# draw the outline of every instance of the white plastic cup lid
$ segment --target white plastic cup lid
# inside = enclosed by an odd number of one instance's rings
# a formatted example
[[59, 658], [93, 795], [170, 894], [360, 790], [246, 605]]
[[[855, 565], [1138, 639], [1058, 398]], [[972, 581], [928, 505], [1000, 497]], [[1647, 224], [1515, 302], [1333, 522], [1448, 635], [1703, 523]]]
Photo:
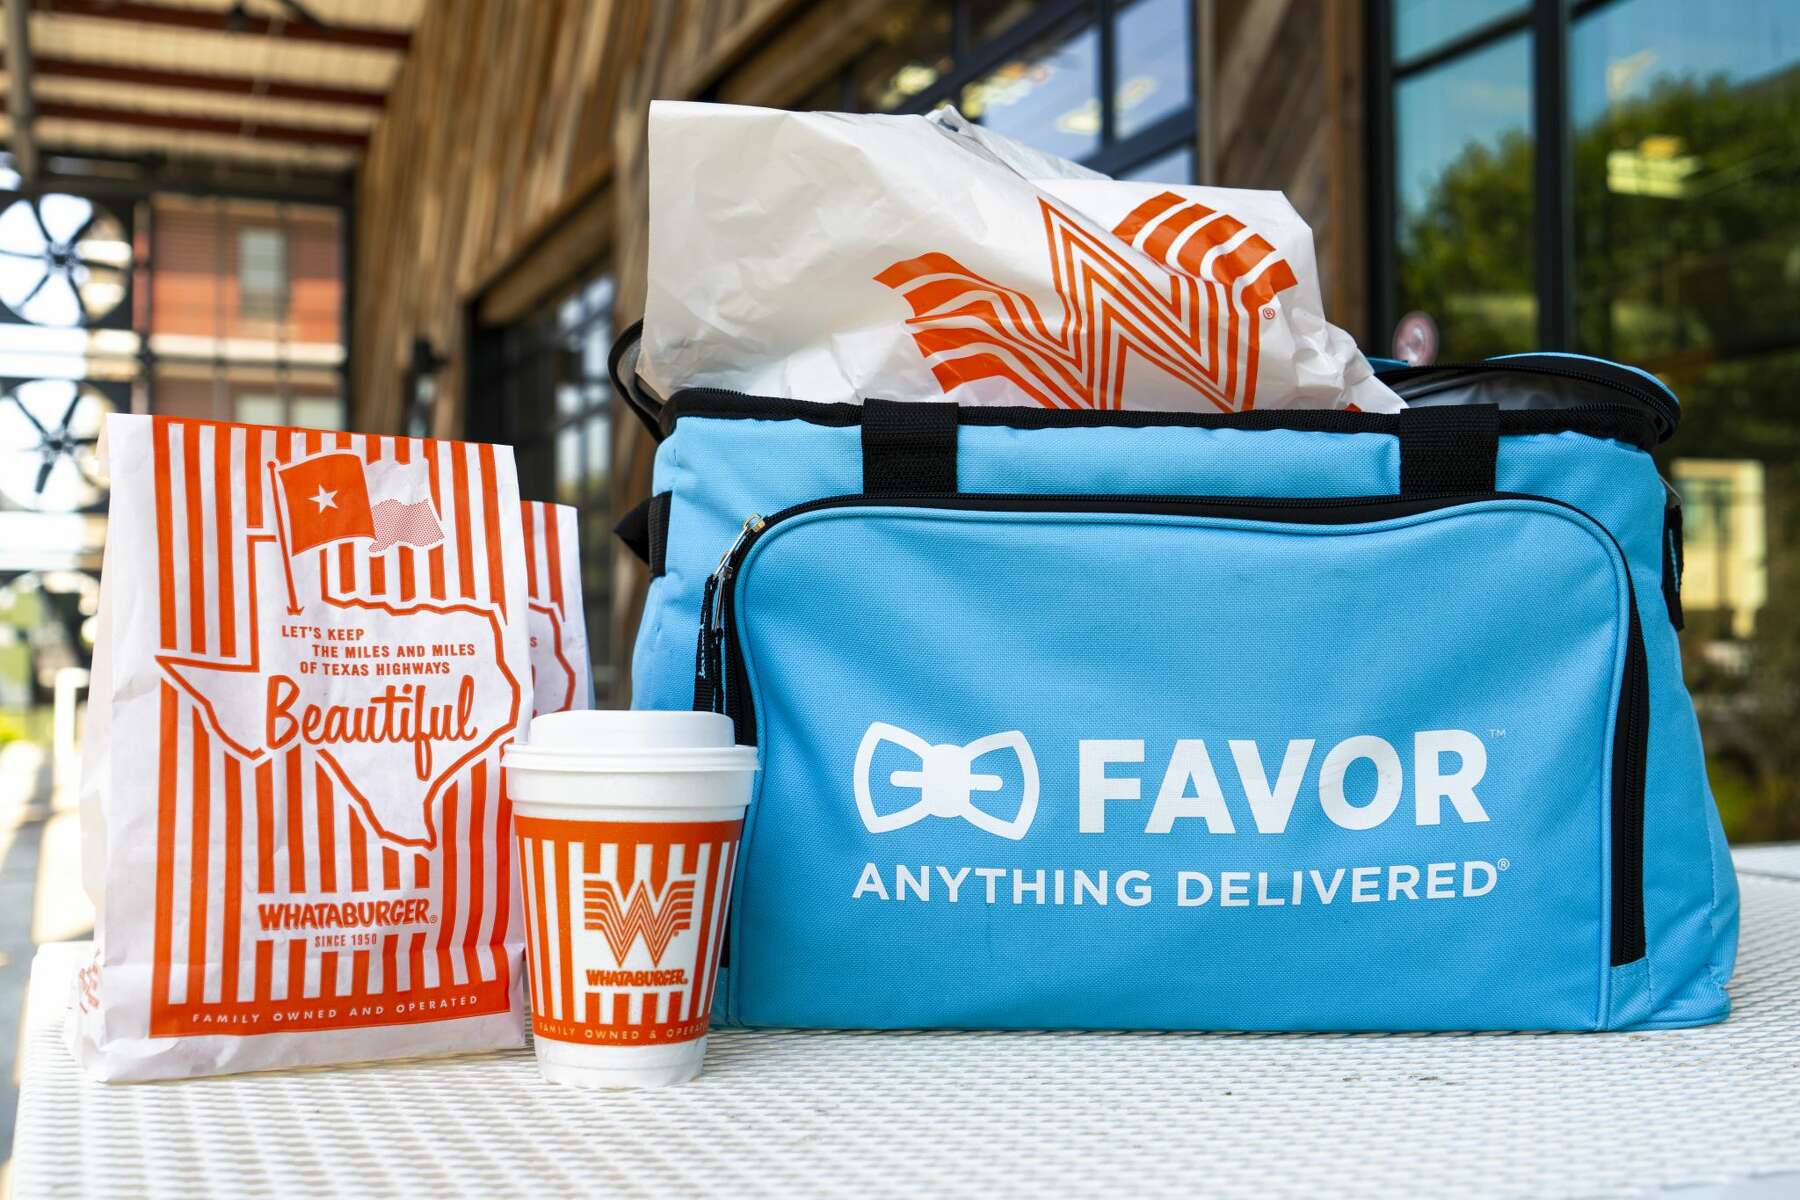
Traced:
[[513, 743], [505, 752], [504, 765], [509, 769], [570, 772], [717, 771], [755, 770], [756, 748], [736, 745], [733, 721], [723, 714], [695, 711], [614, 710], [574, 710], [540, 715], [532, 719], [526, 741]]

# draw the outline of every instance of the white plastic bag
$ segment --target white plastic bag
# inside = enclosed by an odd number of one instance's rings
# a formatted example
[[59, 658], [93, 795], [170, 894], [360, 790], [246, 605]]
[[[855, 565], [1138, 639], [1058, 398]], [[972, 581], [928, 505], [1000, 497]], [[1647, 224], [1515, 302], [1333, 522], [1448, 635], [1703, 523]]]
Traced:
[[681, 102], [657, 102], [650, 111], [650, 254], [640, 374], [656, 393], [703, 385], [820, 402], [858, 402], [863, 397], [1059, 407], [1228, 411], [1282, 407], [1348, 407], [1387, 412], [1403, 407], [1344, 333], [1324, 318], [1310, 230], [1281, 193], [1115, 181], [974, 126], [947, 109], [926, 118], [807, 113]]
[[526, 500], [521, 505], [529, 599], [528, 624], [533, 690], [533, 714], [593, 708], [592, 668], [586, 626], [579, 557], [578, 513], [574, 507]]
[[524, 559], [513, 456], [506, 448], [114, 415], [105, 433], [112, 489], [81, 792], [84, 877], [98, 913], [95, 960], [79, 975], [70, 1047], [91, 1073], [108, 1080], [147, 1079], [517, 1046], [523, 1041], [522, 919], [511, 873], [510, 814], [498, 759], [531, 712]]

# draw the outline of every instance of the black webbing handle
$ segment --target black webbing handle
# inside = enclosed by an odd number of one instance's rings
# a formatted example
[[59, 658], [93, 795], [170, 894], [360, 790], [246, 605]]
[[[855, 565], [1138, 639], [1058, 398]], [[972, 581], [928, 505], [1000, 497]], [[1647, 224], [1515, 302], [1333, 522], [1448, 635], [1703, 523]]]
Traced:
[[609, 375], [615, 394], [639, 419], [656, 443], [660, 443], [666, 435], [662, 427], [663, 404], [648, 394], [636, 379], [637, 354], [641, 343], [643, 322], [640, 318], [618, 334], [609, 354], [608, 363]]
[[[1400, 450], [1400, 494], [1406, 496], [1480, 495], [1495, 491], [1499, 437], [1499, 409], [1491, 405], [1448, 405], [1407, 408], [1395, 418]], [[869, 494], [940, 494], [957, 492], [957, 446], [958, 406], [952, 403], [866, 400], [862, 407], [863, 491]]]
[[1495, 491], [1499, 414], [1497, 405], [1445, 405], [1407, 408], [1398, 415], [1400, 460], [1400, 494], [1404, 496], [1431, 496], [1483, 494]]
[[870, 399], [862, 405], [861, 441], [863, 457], [863, 492], [870, 494], [935, 494], [957, 492], [957, 442], [958, 406], [950, 402], [902, 402]]

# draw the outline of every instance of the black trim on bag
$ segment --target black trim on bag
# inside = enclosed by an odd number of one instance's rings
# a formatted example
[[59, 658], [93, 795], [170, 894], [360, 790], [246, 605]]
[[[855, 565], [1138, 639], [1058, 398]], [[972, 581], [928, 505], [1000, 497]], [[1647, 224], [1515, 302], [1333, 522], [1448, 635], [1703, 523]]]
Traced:
[[[959, 413], [964, 412], [956, 404], [871, 400], [862, 405], [861, 434], [864, 495], [956, 493]], [[1489, 404], [1408, 409], [1398, 414], [1396, 426], [1400, 455], [1400, 495], [1405, 496], [1469, 495], [1494, 492], [1497, 472], [1499, 409]]]
[[[1024, 429], [1087, 428], [1185, 428], [1399, 435], [1402, 415], [1319, 409], [1252, 410], [1240, 413], [1170, 412], [1142, 410], [1081, 410], [962, 405], [958, 415], [959, 425]], [[819, 403], [774, 397], [759, 397], [718, 389], [695, 388], [678, 391], [660, 408], [659, 440], [670, 435], [680, 419], [796, 420], [827, 427], [854, 427], [862, 424], [864, 404]], [[1624, 442], [1648, 452], [1661, 442], [1655, 419], [1636, 405], [1596, 405], [1551, 409], [1500, 410], [1496, 423], [1498, 436], [1571, 433]]]
[[1685, 567], [1683, 510], [1680, 495], [1672, 486], [1665, 483], [1667, 492], [1664, 513], [1662, 573], [1661, 587], [1672, 625], [1678, 631], [1685, 629], [1685, 615], [1681, 597], [1681, 582]]
[[958, 405], [951, 403], [908, 403], [869, 399], [862, 407], [861, 442], [863, 461], [863, 491], [868, 494], [956, 493]]
[[629, 326], [617, 337], [609, 353], [608, 370], [615, 394], [638, 418], [654, 440], [660, 442], [666, 436], [662, 428], [666, 406], [655, 399], [641, 386], [636, 373], [637, 350], [640, 346], [643, 322], [641, 318]]
[[648, 524], [647, 564], [651, 578], [659, 578], [666, 573], [670, 517], [672, 505], [672, 491], [653, 494], [649, 501]]
[[757, 745], [759, 733], [754, 703], [743, 683], [747, 673], [736, 628], [734, 574], [757, 539], [782, 521], [821, 509], [866, 507], [1015, 512], [1145, 513], [1315, 524], [1362, 524], [1458, 506], [1502, 500], [1527, 500], [1572, 511], [1605, 534], [1619, 555], [1627, 590], [1628, 624], [1624, 666], [1615, 716], [1612, 759], [1610, 809], [1611, 914], [1609, 961], [1615, 967], [1646, 957], [1643, 879], [1645, 792], [1650, 719], [1647, 657], [1629, 561], [1613, 533], [1578, 506], [1541, 494], [1490, 492], [1472, 494], [1325, 498], [1015, 494], [838, 495], [800, 503], [765, 518], [752, 516], [705, 585], [696, 652], [695, 709], [730, 715], [740, 744]]
[[1629, 596], [1629, 631], [1614, 736], [1611, 819], [1612, 901], [1611, 966], [1624, 965], [1646, 957], [1646, 936], [1643, 897], [1643, 857], [1647, 755], [1650, 719], [1647, 658], [1634, 588]]
[[1617, 363], [1556, 353], [1506, 355], [1474, 362], [1443, 363], [1420, 366], [1397, 364], [1376, 367], [1376, 377], [1410, 402], [1428, 402], [1425, 395], [1436, 387], [1455, 387], [1473, 378], [1498, 374], [1526, 374], [1590, 384], [1622, 394], [1647, 411], [1656, 425], [1658, 445], [1673, 435], [1682, 416], [1679, 403], [1658, 382], [1646, 379], [1641, 371]]
[[641, 561], [648, 564], [650, 560], [650, 514], [657, 497], [653, 496], [628, 509], [619, 519], [613, 529], [615, 536]]
[[641, 561], [648, 567], [651, 578], [661, 577], [666, 571], [670, 511], [673, 493], [664, 491], [653, 495], [626, 512], [614, 526], [615, 536]]
[[1408, 408], [1399, 414], [1400, 488], [1401, 495], [1464, 495], [1494, 492], [1496, 486], [1499, 410], [1490, 404], [1469, 406]]

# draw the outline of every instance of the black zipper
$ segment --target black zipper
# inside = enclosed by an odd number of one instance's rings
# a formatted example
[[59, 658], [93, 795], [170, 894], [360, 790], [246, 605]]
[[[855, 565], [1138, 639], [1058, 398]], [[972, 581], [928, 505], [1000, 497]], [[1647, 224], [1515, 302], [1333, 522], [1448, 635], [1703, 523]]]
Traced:
[[[1129, 409], [1117, 410], [965, 405], [959, 408], [958, 425], [1032, 430], [1075, 428], [1185, 428], [1393, 435], [1399, 431], [1399, 414], [1327, 409], [1260, 409], [1236, 413]], [[1673, 427], [1663, 416], [1639, 403], [1602, 401], [1565, 407], [1536, 409], [1502, 409], [1499, 415], [1499, 433], [1509, 436], [1570, 432], [1622, 441], [1648, 451], [1665, 441]], [[825, 427], [850, 428], [860, 426], [864, 407], [859, 403], [831, 403], [758, 396], [723, 389], [691, 388], [676, 392], [660, 410], [659, 440], [671, 434], [681, 418], [794, 420]], [[1444, 368], [1406, 368], [1381, 374], [1384, 382], [1392, 382], [1412, 370], [1430, 371]], [[1492, 373], [1495, 365], [1478, 365], [1474, 369]]]
[[[1558, 355], [1522, 355], [1478, 361], [1395, 368], [1377, 373], [1377, 377], [1405, 399], [1408, 384], [1426, 383], [1441, 375], [1448, 381], [1458, 375], [1509, 372], [1576, 380], [1621, 394], [1652, 415], [1656, 423], [1660, 442], [1672, 435], [1680, 421], [1680, 406], [1670, 395], [1626, 367], [1595, 360], [1574, 360]], [[1579, 412], [1573, 408], [1559, 411]]]
[[1474, 503], [1513, 499], [1549, 504], [1574, 512], [1605, 533], [1626, 565], [1629, 621], [1626, 654], [1614, 730], [1611, 809], [1612, 893], [1611, 963], [1616, 966], [1636, 961], [1645, 955], [1643, 899], [1643, 821], [1649, 710], [1647, 658], [1628, 559], [1609, 530], [1577, 506], [1546, 496], [1498, 492], [1456, 496], [1309, 498], [1225, 497], [1183, 497], [1162, 495], [965, 493], [917, 495], [838, 495], [799, 503], [768, 516], [749, 516], [705, 584], [696, 657], [695, 709], [724, 713], [733, 719], [739, 744], [755, 745], [758, 737], [756, 712], [746, 688], [741, 646], [736, 633], [734, 576], [755, 542], [777, 524], [804, 514], [831, 508], [874, 507], [1009, 512], [1083, 512], [1224, 517], [1286, 523], [1363, 524]]

